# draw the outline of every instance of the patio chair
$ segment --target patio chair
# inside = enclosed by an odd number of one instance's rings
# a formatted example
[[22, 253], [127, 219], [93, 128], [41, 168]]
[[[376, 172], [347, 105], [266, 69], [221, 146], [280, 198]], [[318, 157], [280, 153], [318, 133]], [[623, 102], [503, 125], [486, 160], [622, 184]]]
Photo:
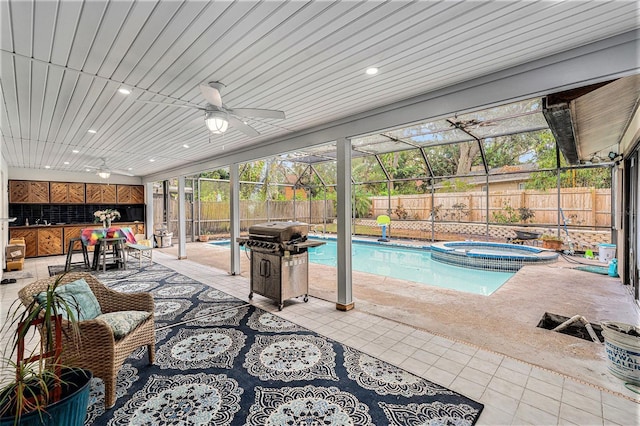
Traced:
[[126, 242], [127, 252], [127, 257], [131, 256], [139, 260], [139, 268], [141, 268], [143, 259], [144, 258], [148, 259], [150, 264], [154, 263], [152, 262], [153, 247], [153, 241], [145, 238], [144, 234], [135, 234], [134, 238], [137, 242], [133, 243]]
[[[105, 389], [105, 409], [112, 407], [115, 403], [117, 374], [124, 360], [137, 348], [146, 345], [150, 364], [154, 364], [155, 352], [154, 303], [151, 293], [122, 293], [109, 289], [91, 274], [84, 272], [71, 272], [61, 276], [56, 276], [36, 281], [22, 288], [19, 292], [19, 299], [27, 307], [39, 293], [60, 278], [59, 286], [71, 285], [74, 289], [70, 292], [73, 301], [68, 301], [69, 305], [78, 305], [78, 322], [79, 333], [65, 333], [64, 329], [69, 326], [69, 321], [63, 320], [63, 338], [62, 365], [81, 368], [92, 371], [94, 376], [103, 380]], [[93, 318], [91, 314], [95, 307], [91, 305], [96, 299], [101, 313]], [[94, 299], [87, 293], [93, 293]], [[129, 327], [121, 327], [123, 323]], [[86, 290], [88, 284], [90, 291]]]

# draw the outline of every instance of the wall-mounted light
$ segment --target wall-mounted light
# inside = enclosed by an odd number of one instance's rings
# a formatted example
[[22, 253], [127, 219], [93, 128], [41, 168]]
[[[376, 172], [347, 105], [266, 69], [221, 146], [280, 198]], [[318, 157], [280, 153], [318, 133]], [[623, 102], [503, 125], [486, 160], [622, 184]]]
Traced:
[[616, 153], [612, 151], [608, 153], [608, 158], [613, 162], [617, 160], [622, 158], [622, 155]]

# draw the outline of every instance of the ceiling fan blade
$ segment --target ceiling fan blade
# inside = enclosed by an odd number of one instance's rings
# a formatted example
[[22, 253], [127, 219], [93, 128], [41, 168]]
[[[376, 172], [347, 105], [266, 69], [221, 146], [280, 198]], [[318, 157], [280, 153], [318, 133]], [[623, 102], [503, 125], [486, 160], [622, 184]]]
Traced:
[[[213, 105], [219, 108], [222, 108], [222, 101], [220, 91], [218, 87], [213, 87], [209, 85], [201, 84], [199, 87], [202, 94], [209, 104]], [[220, 83], [209, 83], [212, 84], [216, 84], [220, 85]]]
[[228, 120], [230, 125], [249, 136], [254, 137], [261, 134], [250, 126], [246, 124], [241, 120], [237, 118], [232, 116], [228, 116]]
[[172, 107], [188, 108], [193, 109], [205, 110], [206, 109], [198, 106], [190, 105], [175, 104], [158, 101], [140, 100], [135, 100], [138, 102], [153, 104]]
[[232, 114], [247, 117], [266, 118], [281, 119], [285, 119], [285, 114], [283, 111], [275, 110], [263, 109], [247, 108], [243, 108], [231, 109], [227, 108], [227, 111]]
[[116, 170], [110, 169], [109, 171], [113, 174], [123, 175], [128, 176], [134, 176], [136, 175], [128, 171], [118, 170]]

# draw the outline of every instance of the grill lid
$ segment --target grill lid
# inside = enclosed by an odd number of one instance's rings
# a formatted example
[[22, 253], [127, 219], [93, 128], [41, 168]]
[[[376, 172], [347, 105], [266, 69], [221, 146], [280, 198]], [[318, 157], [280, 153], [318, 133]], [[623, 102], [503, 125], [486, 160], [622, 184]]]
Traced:
[[282, 243], [289, 242], [295, 240], [305, 240], [308, 233], [308, 224], [301, 222], [268, 222], [254, 225], [249, 228], [249, 238], [252, 239]]

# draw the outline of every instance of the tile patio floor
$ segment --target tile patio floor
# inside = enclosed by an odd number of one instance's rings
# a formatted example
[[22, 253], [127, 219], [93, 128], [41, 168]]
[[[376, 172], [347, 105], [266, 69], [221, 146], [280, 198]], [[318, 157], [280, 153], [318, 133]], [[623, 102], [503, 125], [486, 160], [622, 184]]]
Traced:
[[[252, 303], [307, 328], [401, 367], [413, 373], [452, 389], [486, 405], [477, 425], [551, 425], [558, 424], [581, 425], [640, 425], [640, 402], [633, 393], [622, 394], [597, 385], [587, 384], [582, 380], [525, 362], [480, 345], [470, 344], [397, 321], [357, 307], [365, 302], [356, 301], [356, 309], [345, 313], [337, 311], [334, 303], [317, 297], [311, 297], [308, 304], [293, 298], [280, 313], [270, 300], [256, 296]], [[207, 266], [190, 259], [177, 260], [170, 250], [162, 249], [154, 253], [154, 261], [246, 301], [248, 296], [249, 280], [242, 276], [231, 276], [223, 269]], [[17, 283], [0, 286], [0, 313], [3, 317], [22, 286], [33, 280], [48, 276], [47, 265], [65, 263], [62, 256], [26, 260], [25, 271], [31, 272], [33, 278], [20, 279]], [[188, 248], [186, 252], [195, 258], [195, 249]]]

